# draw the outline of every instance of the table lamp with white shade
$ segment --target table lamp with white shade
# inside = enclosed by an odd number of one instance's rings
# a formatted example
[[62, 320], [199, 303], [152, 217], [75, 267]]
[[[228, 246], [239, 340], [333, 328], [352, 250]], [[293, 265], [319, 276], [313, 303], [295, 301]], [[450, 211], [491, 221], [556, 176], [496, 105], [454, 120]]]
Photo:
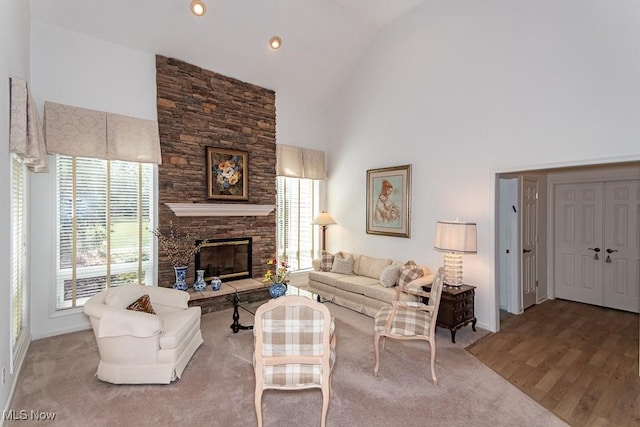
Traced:
[[445, 274], [444, 283], [449, 286], [460, 287], [463, 283], [462, 253], [477, 253], [477, 230], [476, 223], [457, 221], [438, 221], [436, 227], [436, 233], [434, 243], [434, 248], [439, 251], [445, 252], [444, 259]]

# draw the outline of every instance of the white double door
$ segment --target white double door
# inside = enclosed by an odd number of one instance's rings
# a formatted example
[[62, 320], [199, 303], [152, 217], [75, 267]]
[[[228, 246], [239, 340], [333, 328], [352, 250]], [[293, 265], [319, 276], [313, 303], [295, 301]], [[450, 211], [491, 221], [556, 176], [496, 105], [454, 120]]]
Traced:
[[555, 296], [560, 298], [634, 312], [640, 312], [640, 181], [635, 180], [586, 183], [558, 184], [555, 188], [554, 272]]

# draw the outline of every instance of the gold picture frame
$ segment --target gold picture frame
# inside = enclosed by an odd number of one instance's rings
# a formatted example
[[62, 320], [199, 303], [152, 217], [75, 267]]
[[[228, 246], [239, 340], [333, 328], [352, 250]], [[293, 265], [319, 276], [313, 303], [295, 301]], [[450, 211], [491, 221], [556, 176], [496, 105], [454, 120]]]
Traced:
[[228, 200], [248, 200], [248, 152], [244, 151], [232, 150], [213, 147], [207, 147], [206, 159], [207, 175], [207, 199]]
[[374, 169], [367, 170], [367, 182], [366, 233], [371, 234], [410, 238], [410, 209], [411, 187], [411, 165], [400, 166]]

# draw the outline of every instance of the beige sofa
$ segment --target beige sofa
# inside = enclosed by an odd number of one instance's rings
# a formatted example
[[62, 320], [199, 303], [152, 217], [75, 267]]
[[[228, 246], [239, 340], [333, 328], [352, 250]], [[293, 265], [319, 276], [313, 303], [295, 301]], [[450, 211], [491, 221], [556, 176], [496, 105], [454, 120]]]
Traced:
[[[118, 384], [139, 384], [162, 383], [167, 384], [181, 376], [188, 362], [203, 341], [200, 328], [201, 316], [200, 307], [188, 307], [189, 293], [167, 288], [129, 284], [104, 290], [92, 297], [84, 306], [84, 312], [90, 319], [98, 347], [100, 358], [96, 375], [100, 380]], [[156, 314], [127, 310], [129, 305], [145, 294], [149, 295], [151, 305]]]
[[[334, 303], [351, 309], [373, 318], [379, 309], [390, 304], [396, 293], [394, 287], [386, 287], [381, 284], [380, 278], [384, 269], [393, 263], [401, 267], [404, 262], [387, 259], [370, 257], [365, 255], [342, 252], [343, 257], [353, 256], [353, 274], [345, 274], [319, 270], [322, 263], [319, 259], [313, 261], [314, 270], [309, 273], [309, 290], [323, 298]], [[423, 286], [432, 284], [435, 275], [426, 266], [420, 266], [423, 271], [423, 276], [410, 282], [410, 286]], [[410, 298], [406, 293], [404, 298]]]

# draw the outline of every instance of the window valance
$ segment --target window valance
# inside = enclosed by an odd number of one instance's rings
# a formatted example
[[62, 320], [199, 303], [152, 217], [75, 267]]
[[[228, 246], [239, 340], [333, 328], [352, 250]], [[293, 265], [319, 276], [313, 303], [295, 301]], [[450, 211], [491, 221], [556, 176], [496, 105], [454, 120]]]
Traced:
[[119, 160], [135, 162], [161, 164], [161, 154], [158, 127], [157, 122], [148, 120], [49, 102], [45, 102], [45, 131], [47, 151], [51, 153], [82, 157], [89, 157], [110, 160]]
[[30, 94], [25, 80], [12, 77], [10, 89], [10, 151], [17, 155], [32, 172], [48, 172], [45, 144], [42, 129], [35, 103]]
[[292, 146], [277, 144], [276, 149], [277, 162], [276, 163], [276, 172], [278, 176], [324, 180], [326, 179], [326, 163], [324, 151]]

